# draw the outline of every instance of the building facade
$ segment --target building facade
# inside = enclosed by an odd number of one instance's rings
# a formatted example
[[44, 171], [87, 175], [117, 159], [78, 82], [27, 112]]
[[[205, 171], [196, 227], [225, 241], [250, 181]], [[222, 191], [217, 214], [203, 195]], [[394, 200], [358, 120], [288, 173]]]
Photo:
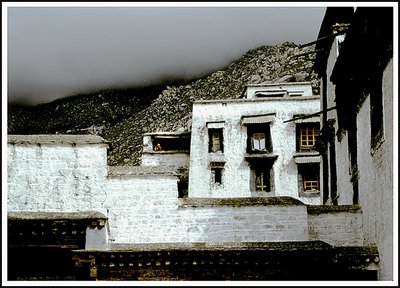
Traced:
[[318, 52], [315, 67], [321, 78], [321, 110], [325, 111], [321, 114], [321, 146], [323, 177], [322, 189], [323, 203], [332, 205], [359, 204], [363, 211], [364, 245], [376, 244], [380, 252], [382, 268], [379, 275], [381, 280], [393, 280], [393, 274], [393, 127], [394, 114], [393, 109], [393, 8], [389, 7], [370, 8], [362, 7], [356, 9], [349, 8], [328, 8], [320, 30], [319, 38], [324, 39], [316, 43]]
[[308, 116], [319, 112], [320, 98], [312, 94], [310, 82], [277, 84], [248, 85], [246, 90], [244, 99], [228, 100], [195, 101], [193, 105], [189, 178], [189, 197], [207, 197], [211, 198], [289, 196], [300, 200], [306, 204], [320, 204], [319, 182], [320, 176], [319, 164], [320, 160], [319, 153], [316, 149], [316, 139], [319, 134], [319, 115]]

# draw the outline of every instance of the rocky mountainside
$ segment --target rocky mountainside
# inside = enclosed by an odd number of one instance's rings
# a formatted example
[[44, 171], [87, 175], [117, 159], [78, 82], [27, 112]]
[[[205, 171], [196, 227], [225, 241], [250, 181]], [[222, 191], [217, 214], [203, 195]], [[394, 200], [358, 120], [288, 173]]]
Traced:
[[[146, 132], [169, 131], [190, 131], [192, 102], [198, 100], [225, 99], [241, 98], [246, 85], [260, 83], [299, 82], [308, 81], [312, 83], [314, 94], [319, 94], [319, 82], [313, 68], [315, 53], [311, 53], [315, 47], [309, 46], [301, 48], [294, 43], [286, 42], [280, 45], [272, 46], [264, 46], [251, 50], [225, 68], [206, 77], [187, 83], [167, 86], [162, 90], [153, 89], [137, 97], [132, 97], [132, 93], [126, 93], [125, 97], [109, 92], [104, 92], [91, 97], [99, 98], [103, 101], [90, 102], [93, 106], [84, 105], [85, 101], [79, 97], [73, 97], [71, 102], [66, 98], [58, 100], [61, 104], [52, 107], [54, 113], [61, 110], [67, 113], [73, 113], [76, 117], [69, 117], [71, 123], [69, 128], [57, 129], [60, 124], [56, 116], [53, 121], [47, 121], [46, 125], [32, 125], [37, 128], [32, 132], [26, 131], [25, 134], [44, 133], [92, 133], [100, 135], [110, 142], [110, 149], [109, 165], [139, 165], [142, 148], [142, 135]], [[9, 115], [9, 134], [15, 134], [10, 127], [10, 123], [16, 127], [16, 123], [25, 123], [17, 117], [23, 116], [29, 118], [29, 113], [20, 113], [18, 109]], [[81, 125], [83, 120], [85, 125]]]

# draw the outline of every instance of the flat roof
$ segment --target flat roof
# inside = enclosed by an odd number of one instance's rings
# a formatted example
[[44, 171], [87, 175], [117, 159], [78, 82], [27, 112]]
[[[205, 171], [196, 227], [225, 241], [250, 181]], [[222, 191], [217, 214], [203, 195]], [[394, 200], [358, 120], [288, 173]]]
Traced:
[[158, 175], [175, 176], [179, 176], [178, 168], [176, 167], [162, 166], [108, 166], [108, 176], [127, 176], [132, 175], [137, 176]]
[[33, 135], [8, 135], [7, 140], [9, 144], [108, 144], [108, 141], [101, 137], [97, 135], [81, 135], [49, 134], [37, 134]]
[[264, 83], [250, 84], [246, 84], [246, 87], [267, 87], [284, 86], [303, 86], [307, 85], [307, 86], [311, 85], [311, 82], [284, 82], [280, 83]]
[[66, 220], [89, 219], [95, 219], [99, 218], [104, 219], [108, 219], [104, 214], [97, 211], [87, 211], [65, 212], [48, 212], [16, 211], [9, 211], [8, 214], [8, 220]]
[[145, 136], [178, 136], [176, 137], [183, 136], [187, 136], [191, 134], [190, 132], [186, 131], [182, 132], [170, 131], [163, 131], [161, 132], [149, 132], [142, 134]]
[[264, 102], [285, 101], [305, 101], [316, 100], [320, 100], [320, 96], [316, 96], [315, 95], [311, 96], [304, 96], [282, 97], [276, 98], [278, 97], [251, 99], [228, 99], [208, 100], [197, 100], [193, 102], [193, 104], [197, 104], [218, 103], [243, 103], [260, 102]]

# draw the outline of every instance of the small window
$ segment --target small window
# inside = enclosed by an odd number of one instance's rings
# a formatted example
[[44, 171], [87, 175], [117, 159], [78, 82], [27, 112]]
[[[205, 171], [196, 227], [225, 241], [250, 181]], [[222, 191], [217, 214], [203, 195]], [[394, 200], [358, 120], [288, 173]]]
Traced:
[[261, 170], [255, 170], [255, 187], [257, 192], [270, 192], [270, 188], [269, 171]]
[[307, 194], [320, 192], [319, 172], [319, 164], [303, 164], [299, 165], [299, 184], [300, 192], [301, 196], [306, 196]]
[[212, 162], [210, 163], [211, 171], [211, 184], [217, 186], [219, 186], [223, 184], [223, 174], [224, 162]]
[[319, 124], [315, 123], [311, 123], [307, 124], [298, 124], [297, 133], [297, 143], [298, 151], [310, 151], [316, 150], [316, 140], [320, 133], [319, 126]]
[[251, 181], [250, 185], [251, 191], [256, 192], [272, 192], [273, 183], [272, 170], [272, 163], [264, 161], [259, 161], [259, 160], [251, 163]]
[[190, 150], [190, 136], [188, 135], [181, 135], [177, 136], [171, 135], [154, 135], [151, 140], [153, 147], [153, 151], [158, 152], [173, 151], [177, 151], [186, 152]]
[[212, 183], [215, 184], [222, 184], [222, 168], [211, 168], [212, 178]]
[[223, 152], [223, 129], [221, 128], [219, 129], [209, 129], [209, 152]]
[[272, 152], [272, 148], [270, 134], [269, 124], [263, 123], [264, 124], [259, 124], [249, 125], [247, 129], [248, 129], [248, 137], [247, 152], [250, 153], [259, 153], [261, 152], [266, 153], [270, 153]]
[[265, 133], [253, 133], [251, 139], [252, 151], [265, 151], [266, 149], [266, 140]]

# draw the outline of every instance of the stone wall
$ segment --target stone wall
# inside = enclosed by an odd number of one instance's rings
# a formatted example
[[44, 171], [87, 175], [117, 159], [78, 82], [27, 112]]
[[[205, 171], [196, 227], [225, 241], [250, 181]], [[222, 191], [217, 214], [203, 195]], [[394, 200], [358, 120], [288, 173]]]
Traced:
[[308, 206], [308, 223], [310, 240], [320, 240], [335, 246], [363, 246], [363, 225], [362, 212], [359, 206], [348, 205], [332, 206]]
[[[18, 143], [8, 143], [8, 211], [77, 212], [91, 210], [102, 212], [108, 219], [108, 240], [110, 244], [121, 243], [244, 242], [309, 241], [309, 221], [315, 231], [323, 231], [336, 222], [353, 221], [351, 215], [347, 218], [333, 218], [319, 222], [307, 216], [307, 205], [293, 198], [280, 196], [274, 197], [178, 198], [178, 190], [179, 172], [170, 167], [106, 166], [106, 143], [88, 143], [28, 144], [22, 141]], [[354, 225], [349, 229], [345, 228], [346, 234], [339, 234], [343, 243], [359, 236], [359, 227]], [[329, 243], [329, 237], [333, 237], [332, 243], [338, 243], [338, 234], [326, 234], [313, 235], [313, 239], [320, 240], [321, 236]]]
[[[55, 136], [34, 137], [33, 141], [28, 140], [32, 137], [23, 136], [25, 140], [18, 142], [21, 137], [17, 138], [9, 135], [9, 143], [7, 149], [8, 193], [8, 211], [46, 211], [61, 212], [91, 210], [101, 210], [101, 205], [106, 196], [103, 186], [107, 171], [107, 145], [102, 138], [93, 136], [82, 137], [78, 135], [75, 139], [71, 137], [64, 137], [60, 140]], [[94, 141], [89, 141], [94, 137]]]
[[364, 243], [367, 245], [377, 243], [381, 256], [382, 273], [380, 279], [392, 279], [394, 275], [390, 272], [393, 268], [393, 192], [398, 193], [393, 188], [393, 81], [393, 59], [385, 69], [383, 77], [383, 127], [384, 132], [381, 143], [377, 145], [376, 149], [371, 149], [371, 143], [370, 96], [366, 99], [357, 116], [358, 159], [359, 175], [360, 204], [363, 208], [364, 238]]

